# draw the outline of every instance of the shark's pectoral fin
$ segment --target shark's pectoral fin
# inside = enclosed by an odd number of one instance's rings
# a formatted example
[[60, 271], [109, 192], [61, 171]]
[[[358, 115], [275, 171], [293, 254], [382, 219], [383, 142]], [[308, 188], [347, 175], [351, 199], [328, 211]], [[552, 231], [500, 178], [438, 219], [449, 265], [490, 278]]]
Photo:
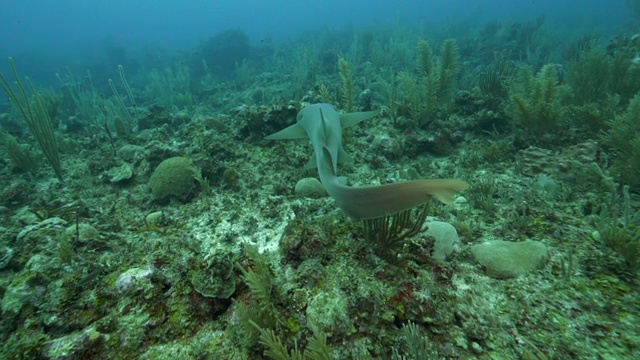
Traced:
[[308, 137], [303, 127], [297, 123], [290, 126], [280, 131], [270, 135], [266, 136], [265, 139], [271, 140], [294, 139], [304, 139]]
[[375, 116], [379, 115], [380, 111], [370, 111], [368, 112], [359, 112], [340, 114], [341, 125], [343, 129], [353, 126], [364, 120], [371, 118]]
[[346, 153], [342, 147], [342, 145], [339, 150], [338, 157], [338, 163], [343, 164], [349, 164], [354, 162], [353, 158], [347, 153]]

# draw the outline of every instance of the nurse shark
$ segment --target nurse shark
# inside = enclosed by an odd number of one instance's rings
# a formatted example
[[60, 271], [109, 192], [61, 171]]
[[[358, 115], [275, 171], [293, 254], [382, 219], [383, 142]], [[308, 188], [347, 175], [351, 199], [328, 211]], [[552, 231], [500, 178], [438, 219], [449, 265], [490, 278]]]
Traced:
[[362, 121], [378, 115], [378, 111], [348, 113], [340, 114], [332, 104], [320, 103], [307, 106], [298, 113], [296, 123], [276, 133], [270, 135], [265, 138], [272, 140], [291, 139], [301, 139], [308, 138], [312, 145], [314, 154], [310, 162], [311, 166], [317, 166], [321, 183], [340, 208], [350, 217], [356, 219], [370, 219], [389, 215], [418, 206], [433, 198], [447, 204], [451, 204], [455, 192], [466, 189], [470, 186], [465, 181], [457, 179], [428, 179], [400, 182], [381, 185], [352, 187], [344, 184], [339, 179], [337, 175], [337, 163], [342, 162], [350, 162], [351, 158], [347, 155], [342, 146], [342, 129], [353, 126]]

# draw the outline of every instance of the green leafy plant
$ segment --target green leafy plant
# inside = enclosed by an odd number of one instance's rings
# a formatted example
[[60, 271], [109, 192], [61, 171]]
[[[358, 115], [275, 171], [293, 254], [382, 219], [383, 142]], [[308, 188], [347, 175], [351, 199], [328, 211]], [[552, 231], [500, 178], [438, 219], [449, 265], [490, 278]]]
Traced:
[[402, 95], [401, 101], [408, 110], [414, 124], [419, 127], [424, 127], [432, 121], [439, 110], [446, 109], [453, 95], [460, 68], [460, 57], [455, 39], [448, 39], [441, 45], [439, 59], [435, 56], [429, 42], [425, 40], [419, 41], [417, 48], [417, 66], [418, 74], [417, 81], [411, 73], [401, 71], [398, 76], [398, 85], [401, 90], [397, 92]]
[[269, 329], [261, 330], [260, 343], [267, 348], [264, 353], [265, 356], [275, 360], [301, 360], [305, 359], [312, 360], [332, 360], [326, 340], [326, 335], [322, 334], [316, 334], [309, 340], [306, 348], [303, 353], [299, 349], [296, 342], [294, 342], [294, 348], [289, 351], [283, 343], [280, 337], [273, 331]]
[[562, 105], [562, 99], [568, 91], [567, 87], [558, 84], [558, 71], [555, 64], [546, 64], [534, 77], [529, 66], [521, 67], [508, 81], [510, 105], [508, 111], [518, 131], [526, 136], [529, 141], [536, 142], [547, 140], [555, 137], [554, 132], [559, 129], [567, 109]]
[[427, 338], [422, 336], [418, 327], [415, 323], [410, 322], [402, 328], [407, 346], [407, 352], [410, 359], [426, 359], [433, 358], [435, 354], [430, 345]]
[[612, 173], [624, 183], [632, 187], [636, 187], [640, 185], [640, 147], [640, 113], [640, 92], [630, 101], [625, 113], [614, 116], [606, 122], [607, 130], [600, 132], [600, 139], [605, 147], [610, 150], [613, 162]]
[[566, 82], [571, 88], [572, 92], [571, 101], [573, 105], [571, 112], [577, 123], [590, 133], [597, 133], [606, 127], [605, 123], [613, 114], [618, 106], [627, 106], [630, 101], [640, 89], [640, 68], [630, 60], [636, 55], [638, 49], [629, 42], [613, 40], [605, 49], [598, 40], [588, 40], [577, 46], [574, 54], [566, 67]]
[[17, 93], [13, 88], [9, 82], [1, 72], [0, 75], [0, 84], [7, 95], [11, 103], [17, 108], [28, 127], [31, 133], [35, 138], [45, 156], [54, 170], [56, 177], [61, 181], [63, 180], [62, 169], [56, 139], [45, 96], [35, 88], [29, 78], [25, 78], [27, 87], [21, 82], [12, 58], [9, 58], [9, 64], [12, 70], [14, 78], [14, 84], [17, 89]]
[[238, 266], [242, 272], [242, 278], [249, 288], [253, 297], [250, 304], [237, 301], [235, 303], [236, 314], [239, 320], [239, 323], [246, 335], [244, 342], [246, 346], [254, 346], [260, 335], [261, 329], [269, 329], [279, 324], [279, 315], [272, 298], [273, 284], [273, 277], [266, 257], [258, 251], [257, 247], [248, 245], [244, 247], [247, 257], [252, 261], [253, 266], [247, 269], [241, 266]]
[[338, 62], [339, 71], [342, 83], [342, 99], [343, 107], [344, 111], [349, 112], [355, 112], [355, 90], [356, 92], [353, 76], [348, 63], [345, 59], [341, 57]]
[[592, 40], [583, 45], [577, 52], [575, 58], [570, 61], [567, 66], [567, 82], [571, 87], [573, 91], [573, 102], [577, 104], [595, 103], [601, 100], [604, 95], [610, 90], [611, 66], [610, 60], [606, 53], [600, 48], [598, 41]]
[[631, 206], [631, 199], [628, 186], [624, 186], [622, 192], [622, 199], [620, 199], [617, 193], [613, 190], [611, 202], [601, 213], [596, 226], [602, 244], [623, 258], [628, 269], [632, 273], [636, 273], [640, 268], [640, 212], [636, 211], [634, 212]]
[[429, 212], [429, 204], [427, 203], [418, 208], [406, 210], [395, 214], [373, 219], [367, 219], [363, 220], [365, 237], [374, 247], [375, 253], [392, 262], [397, 261], [397, 255], [401, 251], [406, 239], [416, 235], [420, 232]]
[[21, 170], [31, 175], [35, 175], [39, 167], [40, 163], [38, 158], [30, 148], [24, 144], [19, 144], [15, 137], [5, 132], [0, 132], [0, 144], [4, 145], [6, 152], [13, 164]]
[[513, 70], [509, 65], [508, 59], [510, 53], [504, 52], [494, 54], [494, 58], [490, 64], [478, 75], [478, 86], [483, 94], [497, 98], [504, 98], [507, 94], [507, 90], [504, 82], [511, 74]]
[[457, 77], [460, 71], [460, 57], [456, 40], [452, 38], [449, 38], [442, 43], [440, 50], [440, 63], [438, 68], [439, 76], [438, 99], [441, 104], [451, 100], [456, 83]]

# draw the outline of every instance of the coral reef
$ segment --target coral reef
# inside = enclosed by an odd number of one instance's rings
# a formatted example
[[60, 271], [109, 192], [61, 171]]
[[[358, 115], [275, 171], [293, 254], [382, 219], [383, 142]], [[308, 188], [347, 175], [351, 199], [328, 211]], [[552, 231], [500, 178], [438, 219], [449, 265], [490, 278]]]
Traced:
[[[424, 30], [398, 23], [389, 28], [314, 31], [285, 44], [251, 45], [243, 31], [233, 30], [212, 38], [193, 51], [141, 67], [127, 67], [128, 85], [122, 67], [110, 69], [121, 81], [103, 82], [108, 73], [88, 73], [79, 80], [69, 72], [58, 90], [41, 89], [52, 122], [65, 182], [59, 182], [56, 169], [36, 166], [44, 160], [26, 126], [13, 114], [0, 115], [2, 145], [0, 155], [0, 350], [1, 359], [292, 359], [592, 359], [640, 359], [639, 229], [638, 164], [640, 85], [633, 60], [638, 44], [628, 33], [610, 39], [564, 39], [541, 20], [465, 26], [427, 35]], [[338, 163], [351, 185], [381, 185], [420, 178], [463, 178], [472, 185], [446, 205], [437, 204], [369, 222], [355, 221], [344, 215], [307, 168], [311, 146], [304, 142], [271, 142], [263, 138], [294, 123], [301, 108], [323, 101], [342, 103], [341, 111], [360, 106], [380, 110], [380, 117], [348, 129], [343, 147], [359, 164]], [[596, 90], [582, 87], [601, 84]]]

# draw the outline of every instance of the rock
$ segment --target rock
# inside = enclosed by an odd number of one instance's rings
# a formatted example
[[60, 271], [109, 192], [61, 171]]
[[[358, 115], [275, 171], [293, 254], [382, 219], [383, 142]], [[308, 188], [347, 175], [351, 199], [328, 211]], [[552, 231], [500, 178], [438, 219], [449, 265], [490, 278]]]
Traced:
[[518, 277], [532, 271], [540, 269], [545, 263], [548, 257], [548, 251], [546, 247], [543, 243], [536, 241], [513, 242], [498, 240], [492, 240], [472, 247], [471, 251], [475, 259], [486, 268], [486, 272], [489, 276], [502, 279]]
[[304, 178], [298, 181], [295, 187], [294, 191], [297, 196], [301, 197], [314, 198], [318, 198], [323, 197], [327, 195], [326, 191], [323, 186], [319, 180], [315, 178], [310, 177], [308, 178]]
[[188, 113], [184, 111], [181, 111], [176, 113], [173, 117], [172, 122], [173, 125], [177, 125], [179, 126], [187, 123], [191, 121], [191, 117]]
[[342, 331], [346, 331], [345, 327], [349, 325], [349, 305], [348, 296], [343, 292], [338, 289], [330, 289], [325, 291], [321, 290], [309, 300], [306, 309], [306, 315], [307, 323], [313, 331], [328, 333], [332, 331], [337, 332]]
[[59, 235], [61, 231], [67, 226], [67, 221], [57, 217], [52, 217], [31, 225], [25, 226], [18, 234], [16, 240], [16, 244], [34, 243], [40, 241], [44, 242], [49, 237], [54, 237]]
[[95, 326], [63, 336], [52, 340], [45, 343], [43, 347], [43, 354], [44, 358], [53, 360], [62, 359], [81, 358], [95, 349], [100, 347], [105, 340], [105, 336], [96, 330]]
[[152, 288], [151, 278], [153, 274], [153, 270], [145, 268], [130, 268], [130, 269], [119, 275], [115, 283], [115, 287], [118, 292], [123, 293], [134, 291], [144, 290]]
[[115, 183], [128, 180], [133, 177], [133, 169], [128, 163], [124, 163], [120, 166], [109, 169], [106, 173], [107, 177], [109, 178], [109, 182]]
[[136, 145], [127, 144], [119, 148], [116, 153], [119, 158], [130, 163], [133, 163], [144, 158], [145, 156], [145, 151], [144, 147]]
[[235, 292], [236, 284], [233, 274], [233, 264], [231, 264], [230, 269], [232, 271], [225, 272], [214, 267], [199, 269], [195, 271], [191, 279], [191, 282], [195, 290], [204, 297], [213, 298], [218, 298], [227, 299]]
[[65, 235], [68, 239], [72, 239], [77, 240], [80, 242], [94, 241], [99, 240], [99, 232], [96, 228], [89, 224], [83, 223], [79, 223], [76, 228], [76, 224], [68, 226], [65, 230]]
[[163, 211], [156, 211], [149, 214], [145, 217], [145, 223], [146, 227], [151, 228], [157, 228], [162, 227], [162, 223], [164, 219], [164, 215]]
[[401, 155], [403, 151], [400, 141], [396, 138], [392, 138], [392, 137], [386, 134], [379, 134], [374, 137], [372, 143], [372, 147], [377, 151], [375, 152], [386, 156], [397, 157]]
[[598, 175], [593, 172], [592, 169], [594, 163], [601, 165], [601, 150], [598, 144], [592, 140], [575, 145], [566, 147], [560, 152], [553, 150], [531, 147], [519, 151], [516, 156], [518, 163], [522, 165], [522, 173], [527, 176], [536, 177], [542, 174], [546, 176], [575, 184], [583, 184], [588, 180], [599, 181]]
[[455, 248], [460, 246], [461, 243], [456, 230], [451, 224], [440, 221], [430, 221], [425, 224], [429, 227], [424, 234], [435, 239], [432, 257], [437, 260], [443, 261], [452, 254]]
[[227, 299], [235, 292], [236, 286], [234, 271], [235, 265], [234, 255], [231, 251], [220, 248], [212, 250], [205, 258], [207, 262], [206, 266], [202, 266], [193, 272], [191, 280], [192, 284], [197, 292], [205, 297], [212, 298]]

